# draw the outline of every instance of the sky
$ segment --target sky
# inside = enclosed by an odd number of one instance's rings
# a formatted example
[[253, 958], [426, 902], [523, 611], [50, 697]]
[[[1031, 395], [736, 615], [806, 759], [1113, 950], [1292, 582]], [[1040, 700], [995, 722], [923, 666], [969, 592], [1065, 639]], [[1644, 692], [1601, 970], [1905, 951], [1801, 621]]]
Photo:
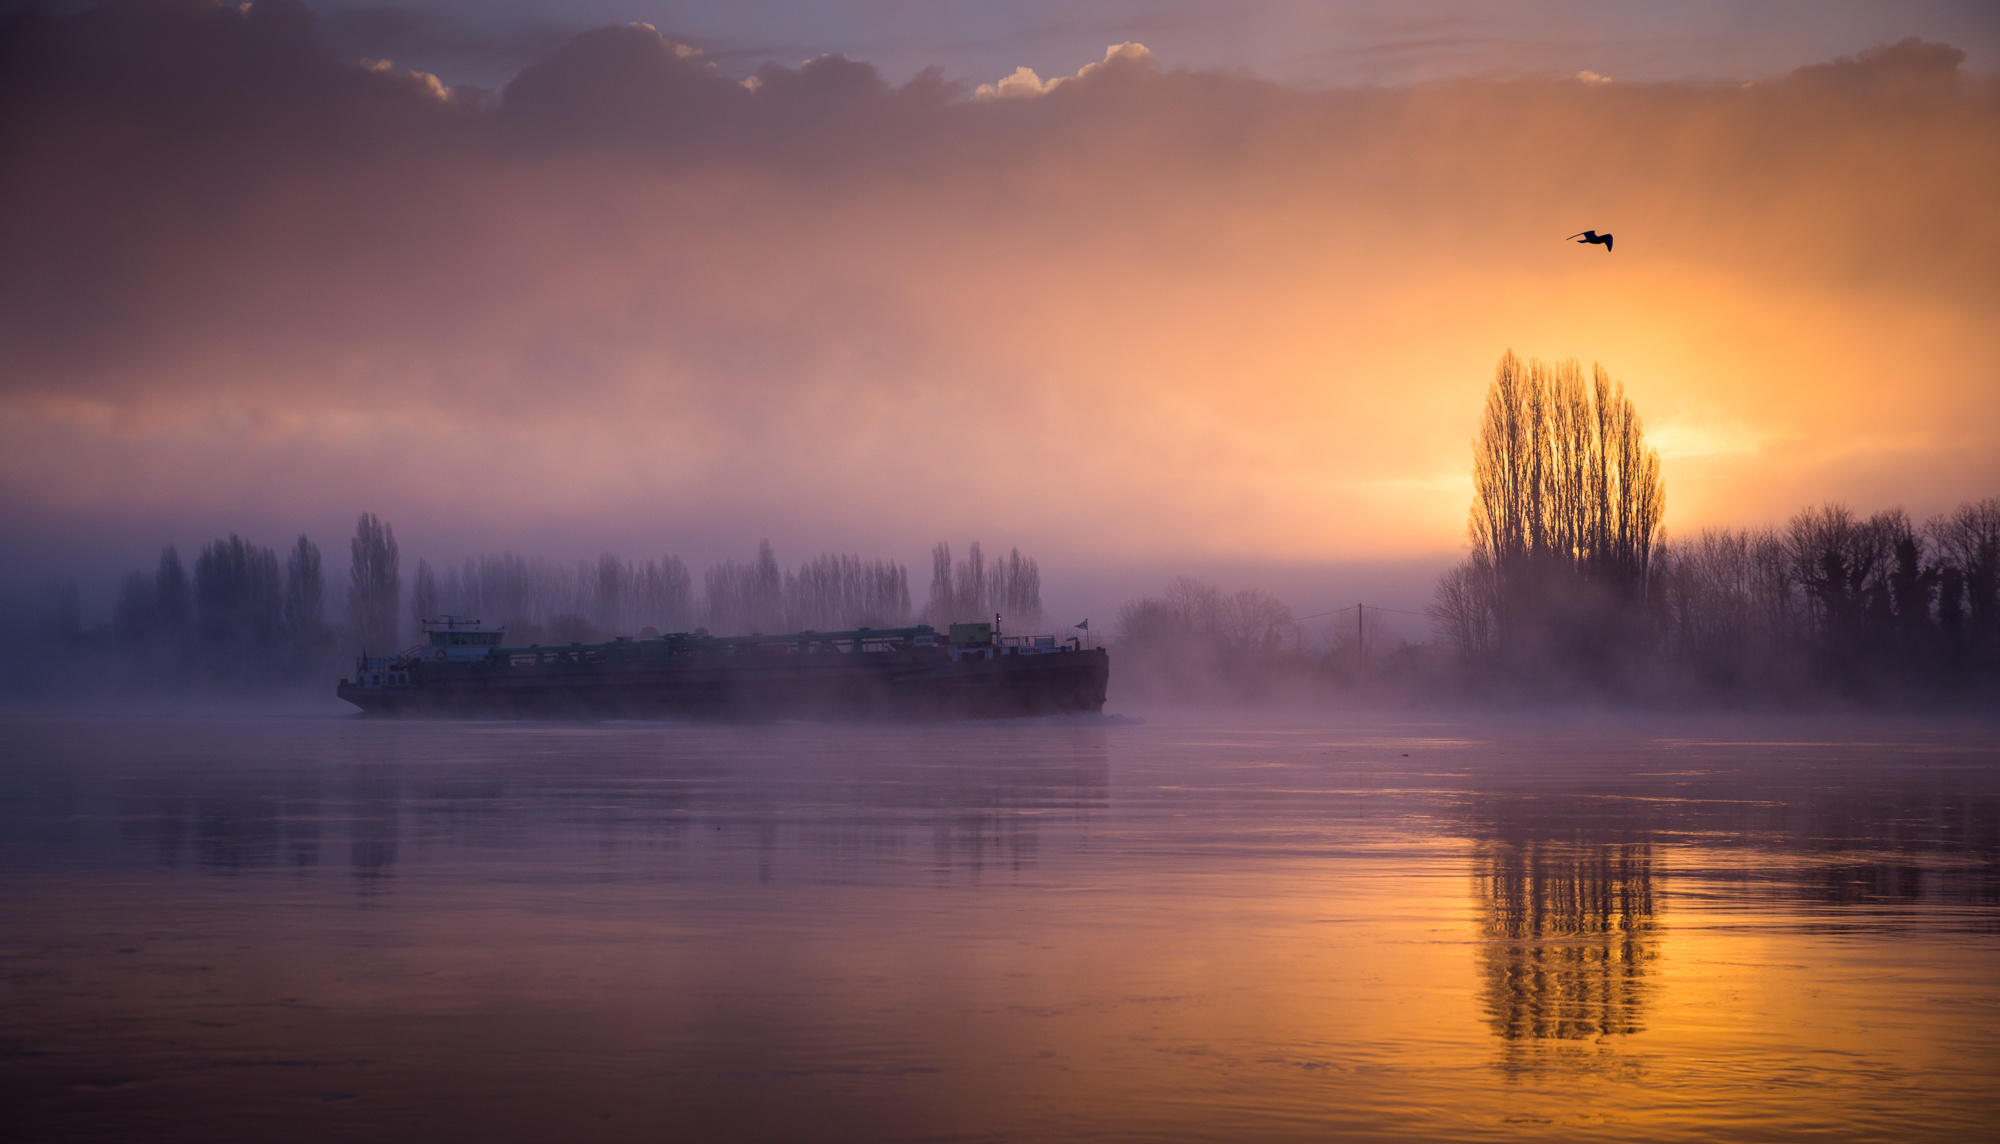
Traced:
[[[1050, 582], [1149, 583], [1185, 569], [1284, 585], [1306, 611], [1319, 569], [1366, 567], [1403, 604], [1464, 544], [1472, 432], [1501, 353], [1600, 362], [1628, 388], [1663, 459], [1669, 532], [1772, 523], [1823, 499], [1929, 514], [2000, 489], [2000, 18], [1979, 4], [1458, 4], [448, 3], [428, 8], [129, 2], [6, 15], [0, 38], [0, 509], [13, 581], [67, 564], [128, 561], [234, 529], [275, 546], [304, 529], [337, 552], [360, 510], [391, 519], [411, 555], [487, 551], [743, 554], [766, 536], [790, 559], [840, 549], [921, 562], [935, 539], [1033, 552]], [[1563, 241], [1586, 227], [1617, 234], [1615, 252]]]
[[1407, 83], [1447, 78], [1565, 75], [1588, 69], [1634, 82], [1731, 81], [1768, 77], [1913, 35], [1966, 49], [1971, 67], [1990, 72], [2000, 57], [1992, 6], [1984, 1], [1762, 0], [1754, 3], [1575, 0], [1514, 3], [1474, 0], [1013, 0], [573, 0], [446, 0], [421, 7], [390, 8], [371, 2], [322, 4], [331, 36], [344, 48], [496, 88], [570, 35], [588, 28], [637, 21], [650, 22], [740, 77], [769, 62], [787, 66], [828, 52], [868, 61], [896, 84], [934, 67], [956, 80], [980, 84], [1026, 65], [1043, 74], [1072, 74], [1112, 43], [1141, 42], [1176, 67], [1252, 74], [1307, 89]]

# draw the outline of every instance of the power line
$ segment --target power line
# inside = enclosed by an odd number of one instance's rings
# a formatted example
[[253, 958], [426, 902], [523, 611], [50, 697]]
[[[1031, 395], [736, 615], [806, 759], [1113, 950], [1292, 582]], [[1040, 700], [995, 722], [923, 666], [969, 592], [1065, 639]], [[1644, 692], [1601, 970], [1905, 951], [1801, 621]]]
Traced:
[[1335, 609], [1294, 617], [1295, 622], [1343, 614], [1361, 608], [1375, 612], [1383, 612], [1425, 618], [1429, 618], [1427, 613], [1393, 608], [1378, 605], [1356, 604]]

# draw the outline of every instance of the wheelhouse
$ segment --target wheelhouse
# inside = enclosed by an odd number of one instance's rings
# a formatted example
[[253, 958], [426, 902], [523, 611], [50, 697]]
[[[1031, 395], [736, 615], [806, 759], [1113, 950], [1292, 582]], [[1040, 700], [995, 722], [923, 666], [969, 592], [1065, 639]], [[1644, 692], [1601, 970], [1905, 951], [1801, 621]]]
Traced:
[[486, 627], [478, 620], [444, 614], [440, 619], [423, 621], [426, 641], [417, 648], [419, 658], [432, 662], [472, 662], [486, 659], [494, 648], [502, 646], [505, 635], [505, 627]]

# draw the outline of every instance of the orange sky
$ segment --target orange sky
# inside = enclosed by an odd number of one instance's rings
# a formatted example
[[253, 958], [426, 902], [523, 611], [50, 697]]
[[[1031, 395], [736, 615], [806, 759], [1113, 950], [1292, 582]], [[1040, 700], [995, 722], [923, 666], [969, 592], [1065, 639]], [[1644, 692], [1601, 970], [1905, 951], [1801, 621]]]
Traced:
[[[38, 544], [112, 531], [143, 533], [144, 546], [230, 528], [343, 533], [363, 508], [392, 519], [409, 547], [737, 550], [769, 535], [788, 553], [855, 547], [913, 559], [935, 538], [985, 536], [1070, 564], [1364, 560], [1447, 554], [1463, 541], [1470, 441], [1492, 364], [1503, 351], [1600, 361], [1630, 389], [1664, 458], [1669, 530], [1773, 521], [1822, 498], [1929, 513], [2000, 487], [2000, 88], [1941, 46], [1913, 44], [1744, 85], [1637, 84], [1572, 77], [1308, 92], [1236, 74], [1182, 71], [1132, 44], [1068, 84], [996, 98], [922, 77], [903, 89], [844, 59], [769, 70], [753, 92], [643, 26], [596, 33], [559, 50], [499, 96], [454, 95], [431, 78], [340, 63], [298, 29], [218, 9], [137, 33], [110, 20], [60, 27], [30, 46], [43, 66], [0, 91], [10, 175], [0, 188], [0, 508]], [[1586, 226], [1617, 233], [1616, 253], [1561, 241]]]

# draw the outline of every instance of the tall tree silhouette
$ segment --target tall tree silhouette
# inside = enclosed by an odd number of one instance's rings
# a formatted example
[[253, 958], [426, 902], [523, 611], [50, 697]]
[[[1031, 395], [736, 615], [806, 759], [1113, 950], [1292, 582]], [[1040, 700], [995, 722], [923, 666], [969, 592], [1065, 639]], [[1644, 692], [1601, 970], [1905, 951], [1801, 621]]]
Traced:
[[438, 583], [434, 571], [426, 559], [419, 558], [413, 575], [412, 588], [412, 609], [411, 616], [414, 628], [420, 629], [424, 622], [438, 618], [440, 600]]
[[213, 673], [232, 680], [261, 678], [281, 657], [280, 637], [283, 606], [279, 564], [274, 550], [249, 543], [235, 533], [204, 546], [196, 560], [194, 578], [196, 623], [202, 650]]
[[361, 513], [350, 547], [351, 560], [347, 618], [350, 643], [375, 655], [387, 654], [401, 647], [399, 554], [393, 528], [370, 513]]
[[782, 574], [769, 541], [760, 542], [757, 560], [748, 564], [729, 559], [707, 570], [704, 577], [704, 614], [706, 625], [717, 634], [772, 633], [781, 631], [785, 624]]
[[285, 562], [282, 610], [282, 623], [291, 647], [292, 667], [297, 673], [308, 670], [329, 650], [330, 636], [325, 620], [325, 591], [320, 548], [302, 533], [287, 554]]
[[324, 584], [320, 549], [302, 533], [286, 557], [283, 619], [288, 630], [302, 633], [318, 629], [324, 622]]
[[1041, 577], [1038, 561], [1013, 548], [1006, 557], [987, 561], [981, 542], [971, 542], [964, 557], [954, 563], [949, 544], [940, 542], [932, 549], [933, 573], [929, 597], [923, 612], [926, 622], [941, 625], [957, 622], [990, 620], [996, 614], [1005, 616], [1007, 624], [1033, 627], [1042, 620]]
[[1932, 523], [1930, 532], [1941, 553], [1962, 577], [1965, 613], [1964, 650], [1968, 665], [1975, 671], [2000, 671], [2000, 498], [1990, 497], [1966, 504]]
[[1465, 565], [1445, 585], [1434, 612], [1465, 654], [1523, 662], [1558, 657], [1602, 658], [1633, 637], [1630, 627], [1647, 592], [1664, 509], [1664, 491], [1657, 452], [1647, 446], [1637, 408], [1600, 366], [1593, 366], [1589, 385], [1575, 360], [1549, 366], [1538, 360], [1523, 361], [1510, 350], [1498, 361], [1474, 444], [1474, 496], [1469, 525], [1472, 551]]

